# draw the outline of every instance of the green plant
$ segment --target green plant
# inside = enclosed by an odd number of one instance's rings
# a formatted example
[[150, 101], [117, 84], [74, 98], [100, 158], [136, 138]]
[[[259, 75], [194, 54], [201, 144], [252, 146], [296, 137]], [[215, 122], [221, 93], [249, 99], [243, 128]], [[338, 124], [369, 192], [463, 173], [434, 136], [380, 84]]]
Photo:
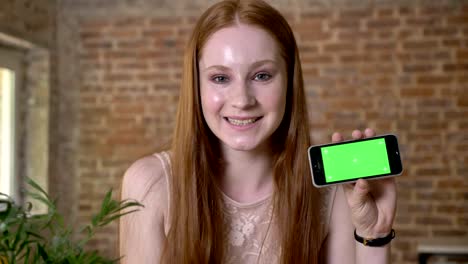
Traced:
[[0, 192], [0, 264], [31, 263], [62, 264], [100, 264], [115, 263], [120, 259], [110, 259], [101, 255], [95, 250], [86, 250], [85, 246], [92, 238], [98, 229], [127, 214], [137, 211], [141, 204], [132, 200], [117, 201], [112, 199], [112, 190], [108, 191], [102, 203], [100, 212], [92, 217], [91, 223], [77, 229], [65, 225], [62, 215], [57, 210], [56, 205], [42, 188], [31, 179], [27, 179], [27, 183], [33, 191], [26, 191], [28, 196], [45, 204], [48, 209], [46, 214], [31, 214], [32, 205], [28, 202], [25, 206], [17, 205], [12, 198]]

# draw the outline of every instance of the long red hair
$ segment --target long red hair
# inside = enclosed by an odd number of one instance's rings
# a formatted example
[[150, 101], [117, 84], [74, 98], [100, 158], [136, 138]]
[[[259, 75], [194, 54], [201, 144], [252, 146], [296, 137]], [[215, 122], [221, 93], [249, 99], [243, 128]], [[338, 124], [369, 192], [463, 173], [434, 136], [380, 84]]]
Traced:
[[310, 144], [308, 120], [302, 74], [298, 50], [292, 30], [283, 16], [271, 6], [260, 0], [226, 0], [211, 6], [198, 20], [185, 51], [183, 76], [174, 135], [172, 145], [172, 165], [170, 221], [170, 227], [163, 255], [164, 262], [177, 263], [221, 263], [224, 254], [223, 229], [222, 198], [216, 186], [217, 179], [222, 171], [222, 164], [218, 140], [209, 129], [202, 114], [200, 97], [198, 63], [203, 47], [211, 35], [222, 28], [241, 23], [260, 27], [273, 36], [286, 63], [288, 83], [285, 115], [279, 127], [272, 136], [272, 154], [274, 158], [273, 172], [275, 185], [274, 196], [274, 216], [278, 222], [276, 227], [281, 239], [281, 263], [317, 263], [322, 235], [320, 216], [321, 197], [311, 183], [307, 157], [307, 148]]

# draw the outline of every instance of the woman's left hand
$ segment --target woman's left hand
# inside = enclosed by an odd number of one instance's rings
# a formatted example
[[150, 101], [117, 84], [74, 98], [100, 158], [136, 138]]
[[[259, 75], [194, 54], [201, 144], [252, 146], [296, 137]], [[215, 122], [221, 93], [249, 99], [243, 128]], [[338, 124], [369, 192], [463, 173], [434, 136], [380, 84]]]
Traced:
[[[391, 231], [396, 211], [396, 186], [394, 178], [384, 178], [370, 181], [359, 179], [356, 183], [348, 184], [344, 184], [343, 186], [351, 212], [352, 221], [356, 229], [357, 235], [367, 238], [375, 238], [387, 236]], [[371, 129], [367, 128], [363, 133], [358, 130], [353, 131], [352, 135], [353, 139], [360, 139], [375, 136], [375, 132]], [[344, 139], [339, 133], [333, 133], [332, 142], [338, 142]]]

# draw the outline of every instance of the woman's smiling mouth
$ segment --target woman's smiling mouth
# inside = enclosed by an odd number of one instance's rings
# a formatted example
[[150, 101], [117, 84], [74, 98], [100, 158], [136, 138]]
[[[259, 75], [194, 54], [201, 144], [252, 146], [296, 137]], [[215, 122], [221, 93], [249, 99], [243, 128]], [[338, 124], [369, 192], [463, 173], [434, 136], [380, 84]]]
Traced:
[[237, 126], [246, 126], [254, 123], [263, 117], [244, 118], [238, 118], [224, 117], [226, 118], [223, 118], [231, 124]]

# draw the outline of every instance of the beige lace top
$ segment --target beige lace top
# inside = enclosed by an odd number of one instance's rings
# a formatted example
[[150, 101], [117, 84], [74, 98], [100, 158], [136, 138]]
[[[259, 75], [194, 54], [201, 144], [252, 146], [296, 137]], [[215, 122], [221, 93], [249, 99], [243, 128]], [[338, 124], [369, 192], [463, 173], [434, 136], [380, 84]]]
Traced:
[[[225, 259], [223, 263], [266, 263], [270, 264], [277, 263], [281, 252], [279, 240], [275, 231], [272, 215], [273, 208], [271, 195], [252, 203], [240, 203], [235, 201], [223, 194], [225, 206], [224, 210], [225, 216]], [[166, 203], [162, 207], [164, 218], [164, 233], [167, 235], [169, 229], [167, 216], [170, 205], [169, 193], [170, 183], [169, 179], [171, 172], [171, 165], [169, 156], [166, 152], [158, 153], [152, 155], [153, 159], [157, 158], [162, 165], [164, 172], [164, 177], [156, 180], [152, 179], [151, 189], [156, 189], [162, 201]], [[327, 196], [321, 213], [324, 218], [322, 229], [328, 230], [328, 225], [331, 212], [330, 208], [335, 195], [336, 188], [331, 188], [323, 193]], [[152, 167], [147, 164], [152, 159], [146, 158], [147, 162], [136, 162], [126, 173], [150, 174], [144, 171]]]

